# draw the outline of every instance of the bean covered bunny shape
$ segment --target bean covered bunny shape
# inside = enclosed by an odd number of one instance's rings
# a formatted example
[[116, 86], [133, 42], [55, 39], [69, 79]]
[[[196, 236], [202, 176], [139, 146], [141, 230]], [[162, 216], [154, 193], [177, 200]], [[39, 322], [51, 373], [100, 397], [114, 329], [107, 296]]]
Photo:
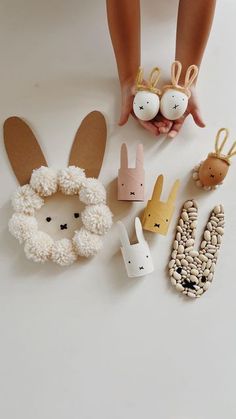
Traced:
[[135, 168], [128, 168], [128, 153], [126, 144], [122, 144], [121, 150], [120, 163], [120, 168], [118, 174], [118, 200], [133, 201], [144, 201], [144, 192], [145, 174], [143, 164], [144, 157], [143, 156], [143, 145], [141, 144], [137, 145], [136, 160], [136, 164]]
[[163, 175], [159, 175], [156, 181], [151, 200], [149, 200], [143, 214], [142, 223], [144, 230], [146, 230], [163, 235], [166, 235], [172, 218], [175, 207], [175, 202], [180, 183], [179, 180], [176, 180], [172, 188], [167, 201], [165, 202], [160, 201], [160, 197], [162, 192], [163, 186]]
[[119, 231], [120, 240], [122, 245], [121, 250], [123, 257], [128, 277], [140, 277], [149, 274], [154, 270], [152, 258], [150, 251], [149, 246], [144, 237], [141, 223], [139, 218], [137, 216], [135, 219], [135, 228], [137, 240], [138, 240], [136, 244], [131, 244], [128, 236], [127, 231], [124, 225], [121, 221], [118, 221]]
[[137, 118], [144, 121], [148, 121], [153, 119], [157, 114], [159, 110], [160, 103], [159, 96], [161, 93], [159, 89], [157, 88], [157, 84], [159, 80], [160, 74], [160, 69], [156, 67], [151, 71], [147, 84], [143, 84], [143, 71], [140, 67], [136, 80], [136, 92], [133, 103], [133, 111]]
[[94, 111], [87, 115], [81, 124], [76, 134], [69, 157], [69, 167], [59, 170], [48, 167], [42, 151], [32, 131], [24, 121], [17, 117], [12, 117], [6, 120], [4, 126], [4, 137], [6, 150], [14, 172], [21, 186], [17, 190], [12, 199], [14, 213], [9, 222], [9, 230], [24, 246], [26, 257], [36, 262], [44, 262], [50, 260], [60, 265], [69, 265], [77, 260], [79, 256], [89, 257], [97, 253], [102, 247], [102, 237], [110, 228], [112, 224], [112, 215], [106, 204], [106, 192], [104, 186], [97, 180], [102, 164], [106, 141], [106, 125], [104, 117], [100, 112]]
[[223, 154], [223, 149], [228, 138], [229, 132], [226, 128], [221, 128], [218, 132], [216, 136], [215, 145], [215, 152], [209, 154], [206, 160], [205, 160], [194, 168], [193, 173], [193, 178], [196, 182], [197, 186], [209, 190], [214, 189], [223, 183], [228, 171], [230, 164], [230, 160], [236, 153], [236, 142], [233, 143], [227, 154]]
[[172, 85], [167, 85], [163, 87], [164, 91], [161, 98], [160, 107], [161, 112], [164, 117], [170, 120], [177, 120], [183, 116], [188, 106], [188, 101], [191, 95], [191, 91], [190, 88], [198, 74], [198, 67], [195, 65], [191, 65], [187, 70], [185, 77], [185, 81], [183, 86], [179, 85], [179, 80], [181, 75], [182, 67], [181, 63], [179, 61], [175, 61], [172, 65], [171, 70], [171, 77]]

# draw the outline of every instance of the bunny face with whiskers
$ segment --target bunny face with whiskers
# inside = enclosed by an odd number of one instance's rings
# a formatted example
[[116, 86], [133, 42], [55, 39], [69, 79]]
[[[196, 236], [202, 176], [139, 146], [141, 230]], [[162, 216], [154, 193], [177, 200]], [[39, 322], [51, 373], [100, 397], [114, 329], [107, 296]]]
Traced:
[[135, 168], [128, 168], [128, 153], [126, 144], [122, 144], [121, 151], [120, 168], [118, 174], [118, 200], [131, 201], [144, 201], [144, 192], [145, 174], [143, 166], [143, 145], [139, 144], [137, 147], [136, 160], [136, 164]]
[[[230, 165], [230, 160], [236, 153], [236, 141], [232, 146], [227, 154], [223, 154], [223, 149], [227, 140], [229, 133], [226, 128], [221, 128], [218, 132], [216, 136], [215, 145], [215, 152], [209, 154], [207, 158], [200, 164], [195, 167], [193, 171], [193, 178], [195, 181], [197, 186], [207, 190], [215, 189], [221, 184], [222, 184], [228, 172]], [[223, 137], [222, 142], [221, 139], [222, 135]]]
[[160, 90], [156, 87], [160, 76], [160, 72], [159, 68], [154, 68], [151, 73], [148, 80], [147, 84], [143, 84], [143, 72], [140, 68], [136, 80], [136, 92], [133, 103], [133, 111], [137, 118], [144, 121], [148, 121], [153, 119], [157, 114], [159, 110], [160, 102], [159, 98]]
[[[99, 174], [101, 168], [106, 139], [106, 127], [104, 117], [97, 111], [90, 113], [83, 121], [77, 133], [71, 150], [68, 167], [60, 170], [49, 168], [37, 141], [32, 132], [22, 119], [15, 117], [9, 118], [4, 125], [4, 137], [6, 149], [12, 166], [21, 186], [17, 190], [12, 199], [14, 213], [9, 222], [9, 230], [24, 246], [26, 257], [36, 262], [44, 262], [50, 260], [62, 266], [70, 265], [77, 260], [79, 256], [89, 257], [97, 253], [102, 248], [102, 237], [110, 228], [112, 224], [112, 215], [106, 204], [106, 192], [104, 187], [96, 178]], [[98, 137], [93, 136], [95, 131]]]
[[160, 105], [160, 111], [164, 117], [170, 120], [177, 120], [183, 116], [188, 106], [188, 101], [191, 95], [190, 87], [197, 76], [198, 72], [197, 66], [193, 65], [189, 67], [186, 73], [184, 85], [183, 86], [179, 85], [179, 81], [182, 69], [181, 62], [175, 61], [172, 65], [171, 71], [171, 75], [172, 85], [164, 86], [164, 92], [161, 98]]

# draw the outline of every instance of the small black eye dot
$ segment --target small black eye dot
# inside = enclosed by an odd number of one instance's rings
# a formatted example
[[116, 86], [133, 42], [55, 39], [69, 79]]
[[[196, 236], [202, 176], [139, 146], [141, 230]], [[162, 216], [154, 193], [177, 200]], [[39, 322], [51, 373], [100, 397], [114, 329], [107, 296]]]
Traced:
[[142, 182], [140, 185], [143, 186]]
[[124, 183], [122, 183], [122, 186], [124, 186]]
[[147, 256], [146, 254], [146, 258], [149, 258], [148, 254]]
[[80, 214], [78, 213], [74, 213], [74, 218], [79, 218]]
[[184, 101], [184, 97], [182, 100]]
[[170, 220], [166, 219], [166, 223], [167, 222]]
[[174, 95], [171, 96], [174, 98]]
[[148, 214], [149, 218], [151, 215], [152, 214]]
[[177, 268], [177, 273], [181, 274], [182, 270], [182, 268], [180, 267]]
[[147, 101], [147, 104], [149, 104], [149, 101]]
[[46, 221], [49, 222], [51, 221], [51, 217], [46, 217]]
[[128, 261], [129, 265], [131, 262], [132, 261]]
[[222, 174], [223, 173], [220, 173], [220, 177]]
[[211, 167], [209, 167], [209, 170], [211, 170]]

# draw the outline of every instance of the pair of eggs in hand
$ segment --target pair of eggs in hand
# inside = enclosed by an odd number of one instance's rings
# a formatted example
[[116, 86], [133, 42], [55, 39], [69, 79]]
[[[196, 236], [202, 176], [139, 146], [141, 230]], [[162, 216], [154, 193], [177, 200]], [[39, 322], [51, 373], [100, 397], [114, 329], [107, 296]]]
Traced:
[[155, 93], [147, 91], [138, 91], [134, 97], [133, 108], [134, 113], [138, 119], [145, 121], [149, 121], [153, 119], [158, 114], [159, 110], [164, 117], [170, 120], [176, 120], [180, 118], [185, 112], [187, 108], [188, 104], [188, 97], [185, 93], [178, 91], [174, 89], [170, 89], [165, 91], [161, 98]]

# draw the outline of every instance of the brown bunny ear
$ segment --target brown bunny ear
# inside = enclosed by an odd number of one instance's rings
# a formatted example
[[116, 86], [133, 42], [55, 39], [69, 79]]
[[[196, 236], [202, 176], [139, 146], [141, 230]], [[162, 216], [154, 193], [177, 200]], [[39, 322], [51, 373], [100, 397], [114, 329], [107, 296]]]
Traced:
[[77, 166], [84, 169], [87, 177], [92, 177], [97, 178], [100, 172], [103, 160], [105, 149], [107, 133], [106, 123], [104, 117], [101, 113], [97, 111], [93, 111], [86, 116], [83, 120], [76, 134], [71, 150], [69, 158], [69, 165]]
[[18, 117], [13, 116], [7, 119], [4, 124], [4, 140], [5, 146], [8, 156], [10, 162], [13, 170], [21, 186], [22, 185], [29, 183], [30, 178], [33, 170], [42, 166], [47, 166], [47, 163], [45, 159], [41, 149], [33, 133], [26, 123]]

